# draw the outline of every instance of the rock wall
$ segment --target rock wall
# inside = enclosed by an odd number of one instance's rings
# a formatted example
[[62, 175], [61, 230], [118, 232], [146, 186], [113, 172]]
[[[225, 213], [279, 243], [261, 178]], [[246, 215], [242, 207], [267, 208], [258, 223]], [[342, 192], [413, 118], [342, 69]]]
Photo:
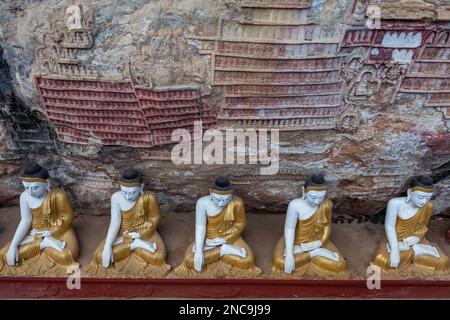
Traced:
[[[157, 192], [163, 210], [192, 210], [197, 197], [203, 195], [216, 175], [228, 173], [250, 210], [261, 212], [284, 212], [289, 200], [297, 196], [305, 177], [316, 170], [324, 172], [333, 187], [329, 192], [338, 213], [371, 215], [383, 210], [388, 199], [404, 192], [410, 177], [420, 173], [431, 173], [437, 184], [436, 213], [449, 213], [450, 139], [450, 1], [278, 0], [133, 0], [112, 5], [110, 1], [31, 1], [11, 0], [0, 3], [1, 74], [0, 161], [0, 205], [15, 204], [21, 188], [17, 175], [24, 162], [35, 160], [49, 167], [54, 183], [68, 190], [80, 214], [104, 214], [108, 212], [109, 196], [117, 187], [118, 172], [131, 164], [144, 172], [146, 185]], [[280, 168], [276, 175], [260, 175], [261, 164], [220, 165], [190, 164], [176, 165], [170, 160], [172, 130], [183, 128], [193, 131], [193, 121], [203, 121], [203, 129], [276, 129], [280, 131]]]

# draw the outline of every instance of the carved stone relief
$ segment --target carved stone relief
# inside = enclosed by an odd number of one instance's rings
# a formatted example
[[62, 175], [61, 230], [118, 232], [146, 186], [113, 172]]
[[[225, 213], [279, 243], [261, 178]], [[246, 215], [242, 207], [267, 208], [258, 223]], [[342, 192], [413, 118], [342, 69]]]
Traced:
[[[119, 64], [117, 69], [122, 73], [123, 79], [111, 79], [97, 73], [93, 68], [83, 65], [77, 58], [78, 50], [92, 48], [95, 31], [93, 12], [84, 5], [73, 5], [64, 9], [60, 8], [50, 15], [50, 29], [42, 32], [42, 44], [37, 51], [40, 64], [39, 72], [35, 76], [37, 87], [48, 118], [54, 125], [61, 142], [82, 144], [121, 145], [136, 147], [149, 147], [171, 143], [171, 132], [177, 128], [185, 128], [192, 131], [195, 120], [202, 120], [204, 130], [216, 125], [215, 111], [206, 103], [202, 101], [202, 96], [198, 89], [179, 86], [168, 88], [154, 88], [151, 77], [146, 73], [145, 60]], [[162, 47], [158, 54], [164, 54]]]
[[337, 53], [339, 30], [326, 34], [309, 18], [309, 1], [242, 1], [241, 6], [245, 10], [238, 19], [219, 22], [216, 37], [208, 38], [193, 34], [191, 38], [202, 49], [201, 53], [211, 56], [211, 65], [212, 83], [222, 94], [218, 114], [219, 128], [239, 127], [248, 128], [276, 128], [283, 130], [331, 129], [335, 127], [335, 118], [340, 104], [343, 81], [339, 73], [341, 58]]

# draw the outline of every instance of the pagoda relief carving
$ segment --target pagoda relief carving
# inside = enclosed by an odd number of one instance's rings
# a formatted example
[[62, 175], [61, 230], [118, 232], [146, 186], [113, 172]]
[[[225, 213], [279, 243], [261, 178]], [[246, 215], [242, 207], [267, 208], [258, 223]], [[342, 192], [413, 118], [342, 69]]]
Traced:
[[60, 141], [70, 143], [83, 144], [98, 143], [102, 145], [120, 145], [145, 148], [172, 143], [171, 136], [173, 129], [182, 128], [193, 131], [195, 121], [202, 121], [205, 130], [216, 125], [216, 118], [214, 109], [202, 99], [202, 93], [199, 87], [181, 85], [169, 87], [155, 87], [149, 78], [137, 73], [139, 61], [130, 67], [129, 63], [119, 63], [118, 68], [123, 78], [112, 78], [99, 73], [92, 67], [85, 65], [76, 54], [81, 50], [88, 50], [93, 47], [96, 30], [94, 12], [85, 5], [72, 5], [65, 8], [59, 8], [49, 16], [49, 29], [41, 31], [41, 45], [37, 51], [39, 71], [35, 73], [35, 82], [47, 116], [55, 128]]
[[[164, 28], [153, 30], [138, 39], [138, 47], [129, 60], [117, 63], [118, 78], [110, 78], [77, 57], [81, 50], [93, 50], [95, 36], [97, 32], [93, 11], [83, 4], [79, 4], [57, 9], [49, 17], [49, 28], [40, 32], [42, 44], [37, 51], [39, 70], [36, 74], [36, 85], [48, 118], [55, 127], [60, 141], [81, 144], [121, 145], [142, 148], [148, 148], [172, 143], [171, 134], [174, 129], [183, 128], [192, 131], [194, 121], [203, 121], [203, 128], [273, 128], [286, 131], [335, 129], [349, 133], [357, 130], [361, 117], [359, 108], [388, 105], [404, 94], [417, 94], [425, 97], [425, 107], [433, 107], [443, 111], [444, 117], [449, 118], [448, 92], [449, 30], [441, 8], [422, 1], [354, 1], [346, 26], [326, 29], [314, 17], [311, 1], [306, 0], [223, 1], [236, 9], [234, 14], [215, 17], [217, 25], [205, 32], [192, 28], [185, 32], [177, 28]], [[382, 15], [379, 29], [366, 24], [368, 7], [376, 5], [387, 13]], [[152, 72], [154, 64], [168, 56], [173, 63], [164, 63], [160, 67], [178, 75], [174, 85], [166, 86], [171, 76], [156, 75]], [[181, 56], [187, 68], [177, 67], [173, 56]], [[418, 8], [423, 11], [420, 18], [416, 17]]]
[[339, 30], [325, 32], [313, 20], [310, 13], [311, 1], [243, 1], [237, 4], [241, 9], [241, 15], [231, 19], [219, 17], [216, 33], [207, 36], [194, 34], [190, 36], [191, 42], [199, 47], [200, 53], [211, 57], [211, 69], [212, 85], [221, 95], [217, 113], [219, 128], [275, 128], [283, 130], [331, 129], [335, 127], [335, 121], [341, 101], [344, 82], [339, 72], [342, 57], [338, 54], [339, 40]]

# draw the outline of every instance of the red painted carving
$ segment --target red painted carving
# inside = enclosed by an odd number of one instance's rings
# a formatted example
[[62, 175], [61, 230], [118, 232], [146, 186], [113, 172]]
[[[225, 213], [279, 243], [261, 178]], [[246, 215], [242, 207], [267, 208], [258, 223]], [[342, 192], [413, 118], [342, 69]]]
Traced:
[[327, 83], [319, 85], [291, 85], [275, 86], [267, 85], [263, 86], [257, 85], [230, 85], [225, 87], [225, 96], [252, 96], [257, 95], [272, 96], [276, 95], [283, 96], [294, 96], [304, 94], [340, 94], [342, 89], [343, 83], [342, 81], [339, 81], [335, 83]]
[[422, 53], [421, 58], [423, 60], [435, 60], [439, 61], [444, 60], [450, 60], [450, 48], [427, 47], [425, 47]]
[[429, 94], [426, 106], [434, 107], [445, 106], [449, 106], [450, 104], [450, 92], [446, 92], [448, 93], [433, 93]]
[[439, 77], [440, 76], [444, 77], [450, 74], [450, 61], [446, 62], [436, 62], [418, 61], [413, 64], [410, 71], [411, 75], [418, 76], [422, 75], [427, 76], [427, 75], [431, 76], [435, 76]]
[[262, 7], [263, 8], [279, 8], [288, 9], [286, 8], [295, 9], [299, 9], [308, 8], [310, 5], [310, 0], [255, 0], [245, 0], [241, 3], [241, 7], [258, 8]]
[[224, 99], [221, 113], [218, 117], [222, 127], [276, 128], [290, 130], [319, 129], [327, 129], [334, 128], [338, 108], [341, 102], [341, 95], [343, 84], [339, 69], [341, 62], [341, 57], [336, 56], [337, 45], [332, 43], [296, 44], [260, 43], [225, 41], [219, 41], [215, 61], [214, 85], [223, 85]]
[[299, 72], [295, 73], [289, 72], [280, 73], [262, 72], [250, 72], [228, 71], [217, 71], [215, 74], [215, 82], [217, 85], [222, 84], [234, 84], [237, 82], [241, 84], [278, 84], [307, 83], [332, 82], [340, 81], [340, 76], [338, 71], [310, 72]]
[[305, 107], [330, 106], [328, 107], [340, 105], [341, 95], [324, 95], [322, 96], [311, 96], [289, 97], [242, 97], [226, 98], [226, 107], [229, 108], [247, 108], [245, 109], [257, 108], [261, 109], [265, 107], [280, 107], [287, 106], [293, 108]]
[[426, 94], [427, 98], [425, 102], [425, 107], [440, 107], [443, 109], [445, 118], [450, 120], [450, 30], [441, 30], [437, 23], [435, 29], [427, 32], [422, 41], [422, 49], [420, 57], [413, 62], [407, 74], [401, 84], [399, 92]]
[[289, 71], [320, 71], [335, 70], [339, 68], [340, 62], [340, 57], [309, 59], [276, 60], [278, 59], [258, 59], [223, 56], [217, 56], [215, 62], [216, 70], [231, 70], [229, 71], [238, 70], [246, 71], [257, 70], [262, 70], [282, 72]]
[[[264, 112], [264, 117], [270, 117], [274, 119], [290, 119], [298, 117], [326, 117], [335, 116], [337, 113], [337, 108], [299, 108], [295, 109], [287, 108], [283, 108], [281, 109], [270, 109]], [[247, 109], [234, 109], [230, 110], [227, 110], [225, 114], [229, 119], [252, 119], [259, 120], [261, 111], [256, 109], [251, 110]]]
[[290, 58], [294, 59], [300, 56], [317, 55], [323, 54], [324, 55], [331, 55], [336, 52], [337, 44], [323, 43], [284, 44], [272, 43], [255, 43], [247, 42], [225, 41], [219, 41], [218, 46], [218, 55], [229, 55], [242, 57], [265, 58]]
[[[446, 27], [439, 23], [419, 22], [400, 20], [383, 20], [379, 29], [368, 29], [360, 26], [354, 27], [346, 31], [342, 44], [342, 48], [364, 47], [368, 48], [369, 56], [369, 62], [382, 63], [390, 63], [393, 50], [402, 48], [402, 41], [398, 41], [398, 47], [383, 47], [383, 40], [386, 34], [391, 34], [404, 36], [406, 34], [421, 35], [421, 42], [420, 47], [408, 48], [413, 51], [413, 58], [416, 59], [422, 47], [426, 45], [431, 45], [441, 47], [448, 46], [450, 36], [448, 30], [442, 29]], [[431, 50], [435, 52], [427, 53], [423, 52], [422, 55], [437, 55], [436, 50]]]
[[227, 117], [222, 118], [219, 116], [218, 118], [223, 122], [225, 126], [232, 127], [260, 128], [272, 128], [291, 129], [295, 130], [302, 129], [302, 130], [311, 129], [317, 130], [318, 129], [330, 129], [335, 127], [335, 116], [329, 117], [293, 117], [291, 116], [287, 119], [262, 119], [259, 116], [258, 119], [230, 119]]
[[170, 143], [172, 131], [179, 128], [193, 129], [194, 121], [202, 120], [204, 129], [216, 126], [216, 119], [213, 109], [204, 103], [196, 90], [176, 90], [156, 91], [143, 87], [135, 87], [131, 81], [116, 82], [83, 80], [66, 80], [37, 77], [36, 83], [48, 116], [55, 126], [60, 140], [64, 142], [86, 144], [91, 141], [107, 145], [125, 145], [133, 147], [148, 147]]
[[[380, 28], [375, 30], [368, 29], [360, 25], [356, 25], [347, 30], [342, 43], [343, 51], [351, 53], [354, 48], [365, 48], [366, 56], [364, 63], [380, 65], [378, 64], [406, 63], [407, 68], [405, 74], [399, 78], [400, 83], [391, 100], [395, 100], [397, 93], [419, 94], [426, 97], [424, 107], [438, 107], [443, 109], [445, 118], [449, 118], [450, 109], [450, 31], [447, 24], [422, 20], [382, 20]], [[393, 61], [394, 53], [399, 56], [407, 57], [405, 61]], [[416, 37], [420, 35], [419, 42]], [[398, 36], [398, 41], [394, 38]]]
[[343, 46], [371, 46], [374, 41], [377, 31], [375, 30], [359, 29], [361, 30], [350, 30], [346, 32], [344, 37]]

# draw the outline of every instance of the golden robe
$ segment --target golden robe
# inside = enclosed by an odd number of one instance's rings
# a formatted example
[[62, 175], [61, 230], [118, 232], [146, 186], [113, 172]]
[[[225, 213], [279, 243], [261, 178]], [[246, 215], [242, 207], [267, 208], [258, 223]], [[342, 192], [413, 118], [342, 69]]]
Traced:
[[297, 277], [305, 275], [316, 277], [316, 276], [329, 279], [347, 279], [349, 276], [345, 259], [333, 243], [329, 240], [331, 231], [331, 226], [332, 220], [331, 216], [332, 212], [332, 201], [326, 198], [311, 217], [305, 220], [298, 220], [295, 232], [294, 245], [298, 245], [318, 240], [322, 241], [322, 247], [339, 254], [339, 263], [333, 260], [318, 256], [311, 258], [308, 252], [299, 253], [294, 255], [295, 263], [295, 271], [290, 275], [285, 273], [285, 239], [283, 235], [276, 245], [273, 254], [273, 259], [274, 263], [272, 269], [273, 275], [282, 275], [288, 277]]
[[10, 243], [0, 251], [0, 275], [28, 276], [64, 276], [77, 270], [79, 266], [75, 259], [79, 256], [79, 245], [75, 233], [72, 228], [72, 223], [74, 216], [70, 202], [66, 192], [60, 189], [53, 189], [45, 195], [44, 201], [40, 207], [34, 209], [30, 209], [32, 216], [32, 225], [31, 229], [42, 230], [50, 230], [52, 238], [66, 242], [66, 247], [61, 251], [51, 248], [40, 249], [40, 244], [42, 240], [42, 236], [38, 235], [34, 236], [34, 240], [25, 244], [19, 244], [19, 262], [17, 266], [12, 267], [7, 264], [7, 253]]
[[228, 244], [240, 247], [246, 249], [246, 259], [235, 255], [225, 255], [220, 257], [221, 246], [212, 249], [203, 251], [204, 257], [202, 272], [197, 272], [194, 268], [194, 255], [193, 248], [195, 241], [187, 248], [182, 264], [175, 269], [175, 273], [179, 276], [195, 277], [198, 276], [206, 276], [210, 277], [219, 276], [254, 277], [260, 274], [261, 270], [255, 266], [253, 252], [247, 244], [241, 237], [241, 233], [244, 229], [246, 221], [244, 203], [242, 199], [234, 195], [232, 199], [228, 204], [221, 212], [214, 216], [207, 216], [206, 231], [206, 239], [222, 238], [226, 240]]
[[[411, 272], [420, 275], [431, 275], [444, 274], [448, 273], [448, 256], [439, 248], [435, 245], [433, 245], [438, 251], [440, 258], [429, 255], [420, 255], [416, 257], [412, 248], [404, 251], [400, 251], [400, 262], [397, 268], [390, 268], [390, 255], [387, 248], [387, 237], [385, 234], [380, 244], [372, 262], [372, 264], [381, 268], [384, 273], [400, 273]], [[418, 244], [432, 245], [425, 238], [432, 213], [432, 202], [429, 202], [422, 207], [418, 209], [417, 213], [411, 218], [406, 220], [397, 217], [396, 226], [395, 228], [398, 242], [408, 237], [415, 236], [421, 240]], [[410, 269], [411, 265], [415, 267], [415, 271]]]
[[[156, 230], [160, 220], [160, 213], [156, 195], [152, 192], [146, 191], [143, 195], [139, 196], [134, 206], [128, 210], [121, 212], [121, 225], [116, 239], [124, 239], [121, 243], [113, 245], [113, 257], [114, 261], [108, 268], [104, 268], [102, 264], [102, 256], [105, 240], [100, 243], [95, 252], [92, 260], [86, 268], [86, 272], [92, 276], [99, 277], [162, 277], [168, 273], [170, 266], [165, 262], [166, 256], [166, 250], [162, 239]], [[131, 232], [139, 232], [140, 239], [156, 243], [158, 249], [153, 253], [141, 248], [131, 251], [131, 244], [133, 240], [125, 234]]]

